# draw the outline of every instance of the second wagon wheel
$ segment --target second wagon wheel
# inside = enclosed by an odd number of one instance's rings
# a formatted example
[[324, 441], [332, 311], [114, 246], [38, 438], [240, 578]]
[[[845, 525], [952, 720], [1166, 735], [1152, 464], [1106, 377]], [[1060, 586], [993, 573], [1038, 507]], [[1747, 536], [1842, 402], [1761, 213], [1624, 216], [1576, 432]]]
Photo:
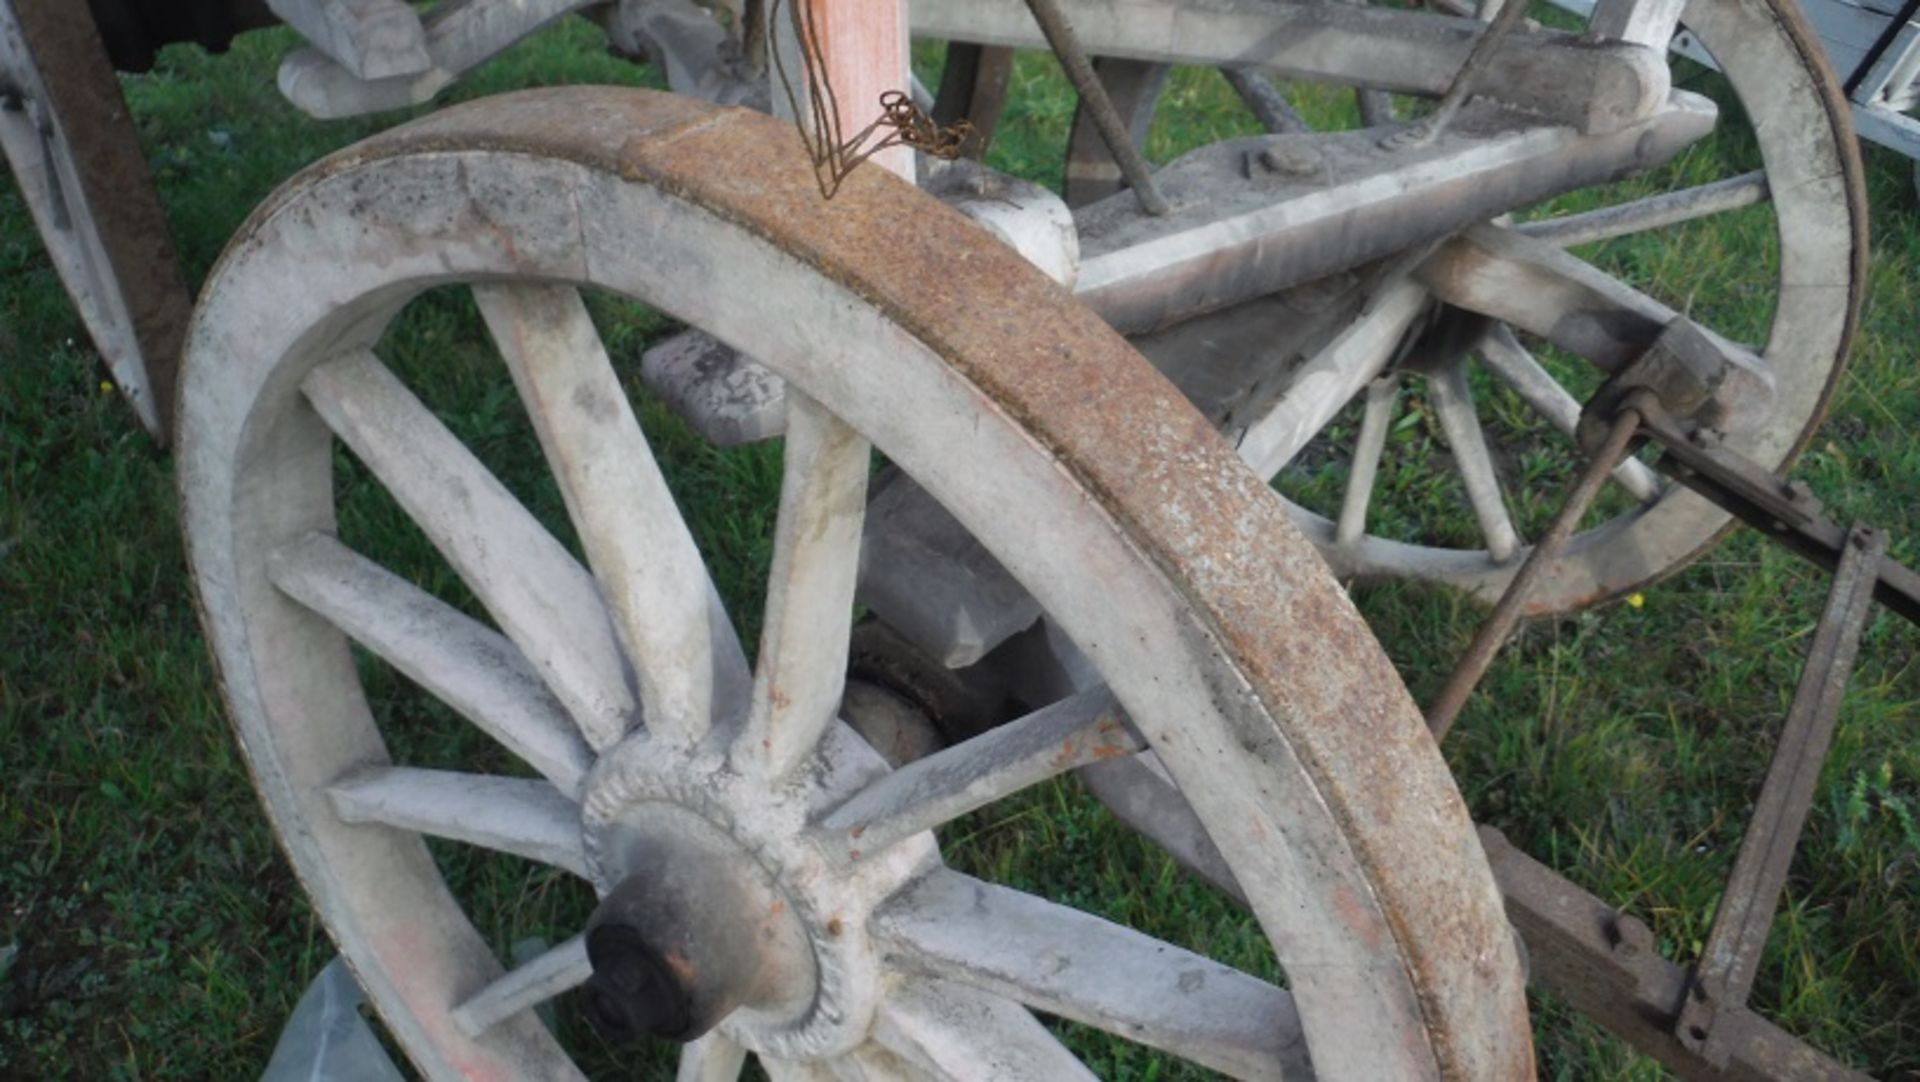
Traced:
[[[1529, 214], [1517, 231], [1578, 255], [1568, 269], [1596, 268], [1590, 285], [1557, 269], [1504, 276], [1512, 265], [1442, 283], [1457, 267], [1421, 278], [1442, 298], [1496, 320], [1472, 351], [1472, 362], [1524, 404], [1533, 422], [1507, 432], [1570, 432], [1578, 401], [1599, 382], [1583, 343], [1564, 329], [1579, 318], [1584, 289], [1632, 289], [1655, 319], [1661, 311], [1688, 316], [1752, 347], [1776, 382], [1772, 408], [1730, 418], [1726, 442], [1747, 456], [1785, 468], [1812, 435], [1840, 378], [1865, 292], [1866, 208], [1861, 167], [1845, 101], [1796, 6], [1776, 0], [1689, 4], [1684, 24], [1720, 62], [1733, 96], [1723, 103], [1716, 140], [1647, 179], [1671, 184], [1671, 191], [1632, 181], [1597, 191], [1582, 210]], [[1730, 520], [1722, 510], [1630, 460], [1617, 475], [1612, 514], [1578, 534], [1529, 602], [1534, 612], [1562, 611], [1632, 591], [1689, 561], [1710, 546]], [[1498, 488], [1475, 510], [1485, 548], [1413, 546], [1338, 529], [1335, 510], [1309, 527], [1343, 569], [1353, 574], [1404, 574], [1463, 586], [1491, 599], [1525, 555], [1525, 533], [1502, 540]], [[1474, 404], [1461, 366], [1422, 381], [1472, 503], [1495, 468], [1473, 431], [1498, 432], [1490, 403]], [[1533, 530], [1542, 529], [1574, 472], [1567, 443], [1555, 440], [1564, 462], [1534, 499]], [[1504, 462], [1510, 506], [1519, 500], [1528, 449], [1522, 442]], [[1378, 453], [1380, 425], [1362, 420], [1355, 456]], [[1753, 171], [1726, 173], [1715, 154], [1746, 158]], [[1368, 411], [1380, 413], [1387, 388], [1375, 387]], [[1683, 256], [1662, 266], [1660, 245]], [[1681, 62], [1675, 84], [1691, 85]], [[1552, 366], [1540, 346], [1563, 357]]]
[[[530, 1008], [584, 982], [587, 1009], [609, 1027], [688, 1039], [681, 1079], [734, 1078], [751, 1051], [775, 1078], [1069, 1079], [1088, 1073], [1027, 1010], [1073, 1019], [1241, 1078], [1520, 1078], [1532, 1072], [1522, 981], [1509, 926], [1461, 800], [1385, 656], [1272, 494], [1126, 344], [1041, 274], [905, 184], [868, 168], [823, 204], [790, 128], [768, 118], [641, 91], [554, 89], [453, 108], [343, 152], [285, 187], [239, 234], [205, 292], [188, 355], [178, 468], [195, 581], [232, 717], [272, 820], [321, 917], [407, 1054], [432, 1078], [573, 1077], [577, 1068]], [[1028, 587], [1107, 683], [893, 773], [834, 717], [841, 692], [870, 442], [962, 520]], [[931, 830], [959, 814], [1079, 764], [1145, 746], [1157, 750], [1231, 865], [1288, 979], [1286, 989], [1058, 903], [946, 869]], [[789, 381], [791, 401], [764, 631], [751, 669], [588, 311], [583, 289], [643, 300], [755, 356]], [[554, 473], [583, 563], [380, 358], [424, 290], [467, 283]], [[461, 906], [460, 853], [511, 853], [588, 879], [601, 901], [578, 935], [510, 972], [496, 958], [498, 914]], [[429, 770], [363, 686], [363, 673], [394, 670], [417, 682], [527, 768]], [[379, 483], [455, 574], [435, 596], [357, 551], [335, 476], [341, 446]]]
[[[1738, 0], [1687, 6], [1683, 27], [1720, 62], [1728, 89], [1710, 139], [1649, 174], [1574, 193], [1541, 207], [1513, 206], [1507, 235], [1535, 243], [1536, 252], [1479, 250], [1473, 260], [1434, 261], [1413, 276], [1425, 295], [1379, 289], [1364, 315], [1379, 327], [1425, 326], [1444, 302], [1492, 321], [1455, 320], [1472, 339], [1441, 344], [1441, 364], [1406, 372], [1387, 358], [1411, 336], [1384, 332], [1358, 367], [1390, 373], [1380, 382], [1342, 381], [1344, 397], [1314, 403], [1244, 437], [1249, 461], [1302, 503], [1295, 518], [1343, 576], [1418, 578], [1497, 597], [1580, 464], [1569, 437], [1582, 399], [1601, 378], [1586, 352], [1594, 336], [1581, 334], [1584, 307], [1637, 307], [1647, 323], [1682, 314], [1754, 351], [1777, 382], [1772, 408], [1732, 418], [1727, 443], [1759, 461], [1785, 466], [1810, 437], [1838, 380], [1865, 293], [1865, 191], [1847, 106], [1802, 15], [1786, 0]], [[1729, 520], [1722, 511], [1636, 462], [1622, 469], [1614, 492], [1531, 597], [1533, 612], [1563, 611], [1632, 591], [1705, 551]], [[1126, 59], [1113, 66], [1139, 77], [1153, 60], [1174, 57], [1161, 25], [1132, 4], [1129, 18], [1100, 18], [1096, 5], [1061, 0], [1062, 10], [1082, 23], [1088, 48]], [[1396, 461], [1387, 435], [1417, 399], [1445, 439], [1425, 465]], [[1196, 339], [1232, 337], [1217, 324], [1184, 337], [1178, 329], [1137, 343], [1164, 368], [1190, 368]], [[1607, 3], [1634, 39], [1665, 47], [1656, 2]], [[944, 30], [981, 25], [1012, 41], [1007, 25], [937, 0], [921, 7]], [[1291, 466], [1380, 460], [1344, 492], [1333, 469], [1305, 482]], [[1158, 87], [1144, 76], [1117, 84], [1123, 114], [1139, 121]], [[1713, 91], [1719, 76], [1676, 60], [1675, 86]], [[1089, 132], [1076, 128], [1071, 170], [1088, 171]], [[1533, 258], [1545, 244], [1574, 257], [1546, 266]], [[1208, 18], [1188, 0], [1166, 0], [1188, 21]], [[1259, 421], [1235, 417], [1230, 434]]]

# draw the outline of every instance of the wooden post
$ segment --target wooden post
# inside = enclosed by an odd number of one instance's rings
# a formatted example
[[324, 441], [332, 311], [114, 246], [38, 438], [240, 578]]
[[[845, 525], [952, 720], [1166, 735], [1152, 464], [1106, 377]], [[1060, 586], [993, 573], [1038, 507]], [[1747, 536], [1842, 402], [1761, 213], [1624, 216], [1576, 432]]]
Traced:
[[[860, 131], [881, 115], [880, 96], [889, 90], [908, 91], [910, 86], [908, 23], [905, 0], [786, 0], [804, 6], [818, 32], [826, 74], [834, 89], [842, 129], [847, 135]], [[900, 145], [878, 154], [871, 162], [910, 179], [915, 175], [912, 149]], [[774, 48], [782, 49], [790, 71], [797, 72], [798, 47], [792, 41], [791, 25], [783, 10], [770, 35]], [[787, 103], [776, 93], [776, 108], [785, 113]], [[805, 88], [796, 84], [796, 93], [804, 94]]]

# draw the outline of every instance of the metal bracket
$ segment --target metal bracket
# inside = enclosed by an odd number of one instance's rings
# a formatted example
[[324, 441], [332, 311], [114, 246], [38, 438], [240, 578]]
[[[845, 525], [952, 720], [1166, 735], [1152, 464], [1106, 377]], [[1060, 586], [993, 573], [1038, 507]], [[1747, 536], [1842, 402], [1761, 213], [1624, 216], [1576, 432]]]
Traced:
[[1760, 415], [1773, 396], [1772, 377], [1684, 316], [1675, 316], [1641, 354], [1612, 375], [1589, 400], [1576, 431], [1576, 440], [1590, 453], [1603, 443], [1627, 399], [1639, 392], [1649, 392], [1667, 415], [1694, 429], [1721, 431], [1736, 417]]
[[[1643, 433], [1660, 444], [1664, 453], [1655, 466], [1729, 511], [1774, 540], [1829, 570], [1838, 569], [1849, 544], [1847, 530], [1823, 516], [1821, 506], [1804, 484], [1783, 479], [1744, 457], [1724, 448], [1711, 429], [1691, 434], [1650, 400], [1642, 407]], [[1920, 574], [1888, 557], [1879, 560], [1874, 597], [1907, 620], [1920, 626]]]
[[1680, 1042], [1718, 1067], [1726, 1066], [1732, 1051], [1718, 1024], [1723, 1012], [1746, 1004], [1783, 888], [1812, 801], [1864, 629], [1874, 613], [1872, 592], [1888, 545], [1884, 532], [1856, 525], [1848, 531], [1828, 599], [1753, 814], [1674, 1027]]

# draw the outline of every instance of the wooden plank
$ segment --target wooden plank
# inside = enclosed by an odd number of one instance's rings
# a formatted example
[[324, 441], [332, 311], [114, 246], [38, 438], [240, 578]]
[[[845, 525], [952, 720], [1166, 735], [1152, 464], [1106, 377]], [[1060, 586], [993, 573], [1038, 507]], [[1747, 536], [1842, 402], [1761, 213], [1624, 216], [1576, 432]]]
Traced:
[[518, 856], [557, 867], [583, 878], [587, 875], [578, 807], [549, 783], [539, 780], [388, 766], [362, 770], [328, 787], [328, 795], [342, 820], [351, 823], [376, 823]]

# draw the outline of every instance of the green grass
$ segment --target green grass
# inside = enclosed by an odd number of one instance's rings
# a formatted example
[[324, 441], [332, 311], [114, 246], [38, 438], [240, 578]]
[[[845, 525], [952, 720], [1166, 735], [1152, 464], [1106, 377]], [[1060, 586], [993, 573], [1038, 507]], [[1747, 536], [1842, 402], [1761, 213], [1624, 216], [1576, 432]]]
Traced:
[[[112, 393], [11, 188], [0, 194], [0, 675], [0, 960], [0, 1066], [0, 1077], [242, 1078], [257, 1074], [299, 992], [333, 953], [266, 828], [227, 726], [191, 604], [174, 510], [172, 471]], [[1703, 937], [1825, 591], [1825, 576], [1741, 533], [1646, 596], [1643, 607], [1615, 607], [1530, 626], [1509, 649], [1463, 717], [1447, 752], [1476, 814], [1586, 887], [1648, 919], [1668, 954], [1686, 958]], [[1872, 627], [1755, 998], [1781, 1025], [1885, 1077], [1920, 1072], [1920, 634], [1887, 618]], [[248, 210], [301, 166], [394, 120], [320, 124], [299, 118], [273, 91], [273, 66], [291, 39], [273, 33], [245, 38], [228, 58], [178, 48], [126, 87], [191, 281], [198, 282]], [[1888, 526], [1908, 562], [1920, 553], [1920, 368], [1914, 350], [1920, 232], [1904, 160], [1870, 155], [1875, 220], [1872, 304], [1831, 419], [1799, 469], [1836, 515]], [[1067, 784], [1041, 788], [972, 816], [945, 835], [949, 859], [970, 871], [1090, 909], [1261, 973], [1275, 968], [1259, 934]], [[476, 330], [467, 298], [449, 291], [417, 302], [391, 336], [386, 356], [558, 534], [570, 536], [520, 410]], [[640, 411], [746, 639], [752, 641], [780, 471], [777, 447], [715, 452], [643, 395]], [[1716, 327], [1750, 338], [1765, 321], [1766, 236], [1744, 217], [1595, 254]], [[592, 899], [564, 876], [452, 847], [436, 847], [449, 879], [501, 953], [522, 937], [571, 935]], [[1358, 598], [1419, 698], [1431, 697], [1482, 613], [1454, 595], [1413, 587], [1367, 587]], [[1394, 440], [1381, 528], [1409, 538], [1466, 541], [1441, 442], [1416, 393]], [[439, 705], [372, 662], [362, 670], [399, 756], [411, 762], [506, 770], [514, 764]], [[1056, 184], [1072, 103], [1049, 58], [1025, 56], [993, 163]], [[351, 542], [458, 603], [472, 603], [378, 486], [342, 456], [342, 528]], [[517, 49], [456, 89], [456, 99], [544, 81], [641, 82], [648, 74], [604, 56], [592, 32], [577, 24]], [[1542, 1068], [1555, 1079], [1654, 1078], [1661, 1073], [1588, 1023], [1544, 998], [1536, 1004]], [[1495, 402], [1497, 435], [1522, 523], [1537, 530], [1571, 468], [1547, 432], [1510, 402]], [[1148, 149], [1158, 159], [1253, 127], [1215, 72], [1177, 72]], [[1109, 1077], [1179, 1079], [1196, 1073], [1067, 1026], [1073, 1045]], [[594, 311], [617, 361], [629, 366], [667, 324], [646, 312], [599, 297]], [[658, 1077], [666, 1061], [656, 1049], [636, 1068], [563, 1008], [558, 1023], [598, 1074]], [[1338, 497], [1346, 421], [1284, 486], [1309, 503]], [[1738, 170], [1746, 149], [1717, 139], [1643, 186]], [[1320, 124], [1350, 123], [1350, 99], [1329, 92], [1301, 98]], [[929, 78], [940, 53], [921, 50]]]

